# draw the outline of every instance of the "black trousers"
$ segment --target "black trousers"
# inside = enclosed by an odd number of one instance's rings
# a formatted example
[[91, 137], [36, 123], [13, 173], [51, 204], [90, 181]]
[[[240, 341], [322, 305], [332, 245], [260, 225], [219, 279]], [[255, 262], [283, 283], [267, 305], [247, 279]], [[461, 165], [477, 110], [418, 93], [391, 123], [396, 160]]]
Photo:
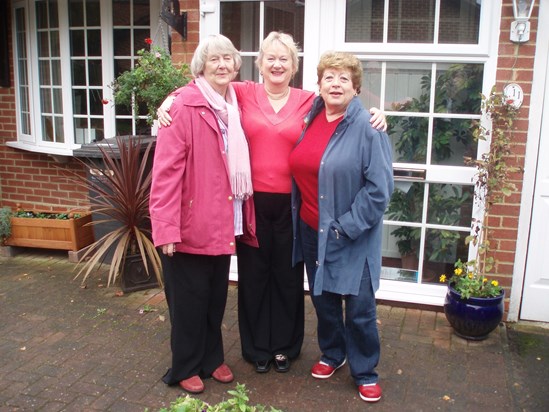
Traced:
[[210, 377], [213, 371], [224, 362], [224, 357], [221, 327], [227, 299], [229, 271], [230, 265], [230, 255], [213, 256], [176, 253], [171, 257], [161, 254], [166, 297], [171, 324], [171, 339], [172, 365], [162, 379], [167, 385], [174, 385], [182, 380], [198, 375], [203, 378]]
[[255, 192], [254, 198], [259, 249], [237, 242], [238, 276], [238, 316], [243, 358], [250, 362], [260, 361], [270, 359], [277, 354], [284, 354], [292, 359], [297, 357], [300, 353], [304, 335], [304, 291], [303, 287], [304, 275], [303, 263], [292, 268], [292, 243], [293, 239], [290, 194], [278, 194]]

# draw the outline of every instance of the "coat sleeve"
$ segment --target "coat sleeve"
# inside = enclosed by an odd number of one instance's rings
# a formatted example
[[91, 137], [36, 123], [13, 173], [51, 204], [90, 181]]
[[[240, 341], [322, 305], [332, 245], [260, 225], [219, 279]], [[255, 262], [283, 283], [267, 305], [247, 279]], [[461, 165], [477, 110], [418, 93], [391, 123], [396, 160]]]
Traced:
[[169, 127], [164, 127], [159, 129], [155, 151], [150, 199], [149, 203], [154, 245], [158, 246], [170, 243], [181, 243], [181, 212], [183, 187], [183, 176], [185, 169], [188, 150], [188, 141], [187, 137], [188, 131], [188, 121], [185, 117], [187, 111], [180, 99], [176, 99], [171, 110], [173, 121]]
[[382, 218], [388, 202], [393, 191], [394, 183], [393, 179], [391, 146], [387, 134], [374, 129], [364, 138], [369, 140], [369, 144], [365, 145], [364, 161], [362, 170], [365, 181], [363, 186], [356, 195], [349, 211], [338, 217], [336, 225], [340, 225], [340, 229], [351, 239], [356, 239], [365, 231], [376, 225]]

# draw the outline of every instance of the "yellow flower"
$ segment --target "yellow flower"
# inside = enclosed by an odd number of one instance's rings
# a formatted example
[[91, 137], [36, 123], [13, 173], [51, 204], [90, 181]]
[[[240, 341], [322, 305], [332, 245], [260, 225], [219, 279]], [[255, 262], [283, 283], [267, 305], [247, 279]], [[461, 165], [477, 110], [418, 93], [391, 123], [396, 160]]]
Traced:
[[484, 283], [488, 282], [488, 279], [487, 278], [483, 278], [482, 281]]
[[498, 281], [494, 280], [490, 283], [495, 287], [497, 287], [499, 285]]
[[447, 277], [446, 276], [445, 274], [442, 274], [439, 279], [440, 282], [442, 283], [446, 282]]
[[454, 271], [455, 275], [460, 276], [462, 274], [463, 270], [460, 268], [456, 268]]
[[471, 273], [468, 273], [468, 278], [471, 279], [473, 278], [473, 273], [469, 272]]

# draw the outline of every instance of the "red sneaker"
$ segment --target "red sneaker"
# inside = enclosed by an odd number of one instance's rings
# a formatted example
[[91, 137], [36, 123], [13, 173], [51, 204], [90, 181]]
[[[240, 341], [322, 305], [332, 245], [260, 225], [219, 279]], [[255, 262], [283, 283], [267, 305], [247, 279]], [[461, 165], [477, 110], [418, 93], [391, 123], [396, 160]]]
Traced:
[[180, 380], [179, 384], [181, 388], [190, 393], [200, 393], [204, 391], [204, 385], [201, 379], [198, 375], [196, 375], [181, 381]]
[[375, 383], [376, 384], [365, 384], [358, 387], [360, 398], [366, 402], [376, 402], [380, 400], [382, 395], [382, 392], [379, 384]]
[[225, 364], [221, 364], [212, 374], [212, 377], [217, 381], [223, 383], [229, 383], [233, 381], [234, 377], [233, 373], [232, 372], [229, 367]]
[[333, 367], [321, 361], [317, 363], [313, 366], [311, 370], [311, 374], [314, 378], [321, 379], [327, 379], [331, 377], [334, 373], [346, 363], [346, 359], [337, 367]]

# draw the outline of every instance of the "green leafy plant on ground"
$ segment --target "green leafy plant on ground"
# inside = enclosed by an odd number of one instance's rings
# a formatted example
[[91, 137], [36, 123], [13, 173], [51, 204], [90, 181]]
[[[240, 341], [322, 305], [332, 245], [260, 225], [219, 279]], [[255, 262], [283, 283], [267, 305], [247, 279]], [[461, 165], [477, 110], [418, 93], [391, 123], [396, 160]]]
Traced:
[[11, 225], [10, 221], [12, 214], [13, 216], [11, 209], [8, 207], [4, 207], [0, 209], [0, 245], [4, 244], [5, 240], [11, 236]]
[[169, 408], [162, 408], [157, 412], [262, 412], [266, 411], [275, 412], [283, 412], [271, 406], [257, 405], [250, 405], [249, 402], [248, 392], [244, 384], [237, 384], [235, 389], [227, 391], [231, 396], [230, 398], [214, 405], [211, 405], [199, 399], [187, 395], [179, 398], [171, 404]]
[[67, 220], [71, 218], [77, 218], [81, 217], [81, 214], [75, 213], [69, 213], [37, 212], [21, 210], [13, 213], [13, 217], [22, 218], [31, 218], [48, 219]]

